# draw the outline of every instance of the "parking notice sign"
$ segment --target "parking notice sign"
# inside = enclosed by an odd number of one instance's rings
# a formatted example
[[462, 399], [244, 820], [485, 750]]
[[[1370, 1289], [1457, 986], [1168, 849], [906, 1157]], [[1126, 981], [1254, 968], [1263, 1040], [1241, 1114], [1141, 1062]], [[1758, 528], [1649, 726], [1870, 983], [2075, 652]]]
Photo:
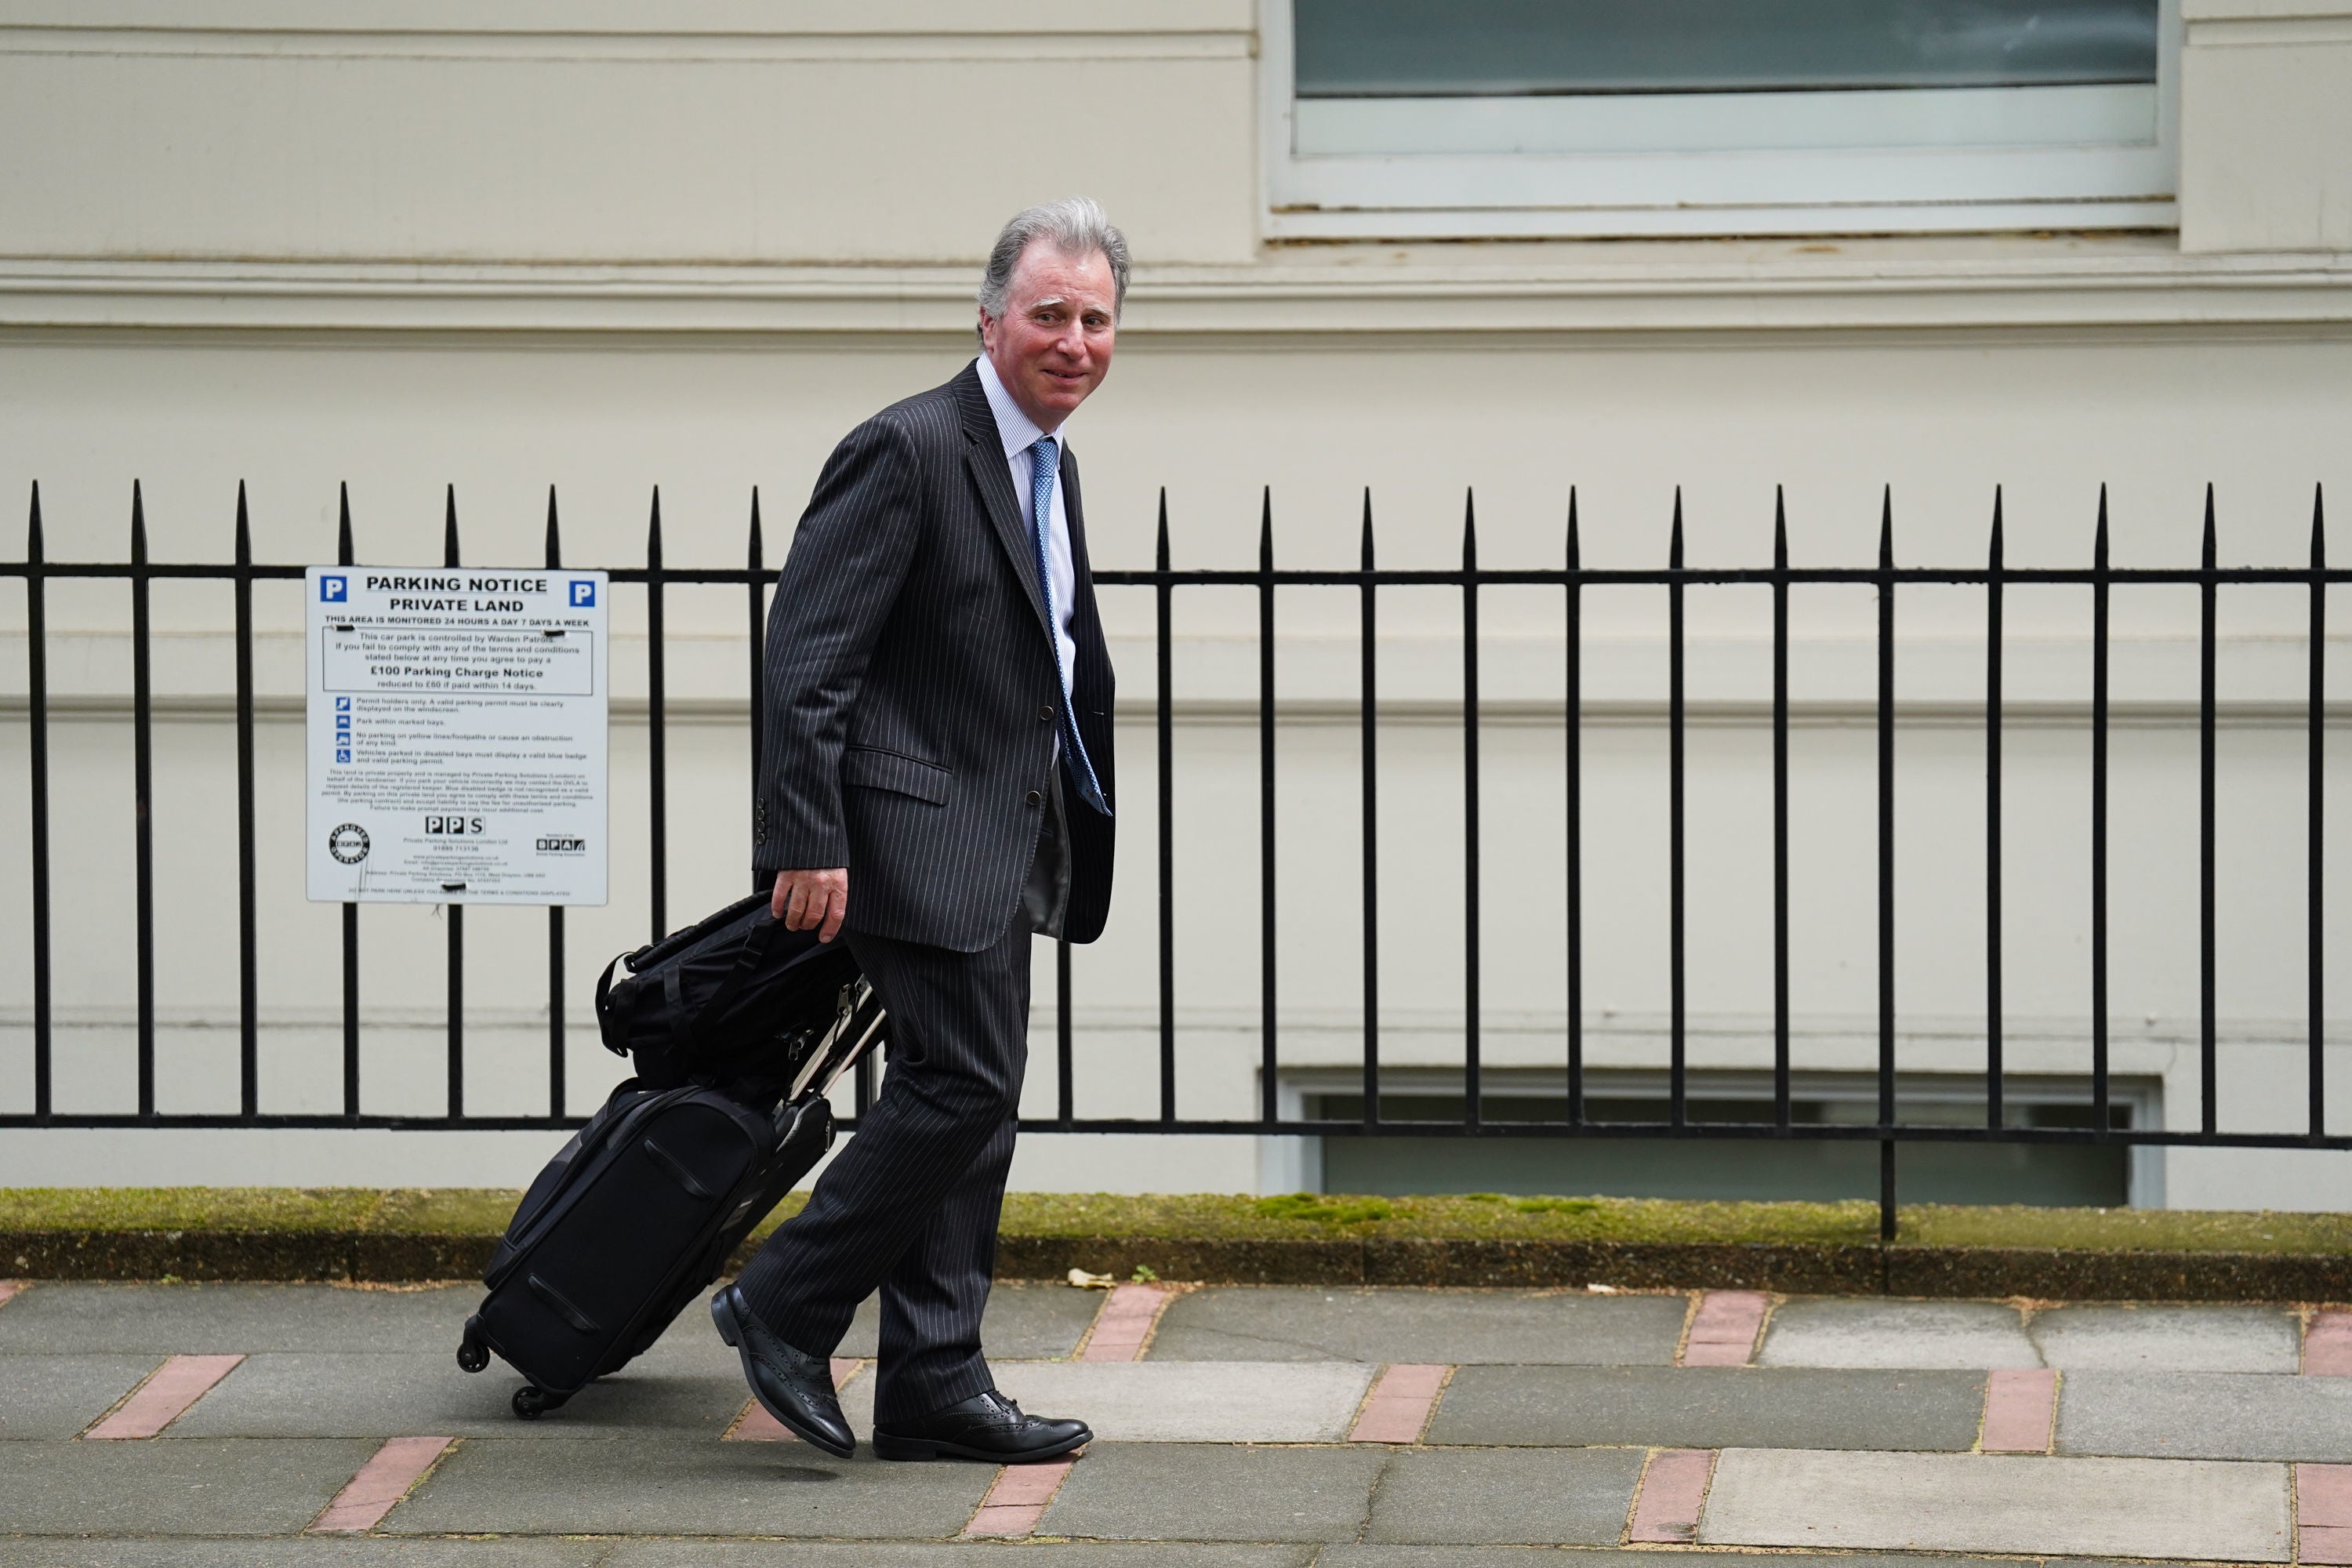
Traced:
[[307, 571], [308, 896], [315, 901], [602, 905], [607, 899], [607, 580], [603, 573], [557, 570], [330, 566]]

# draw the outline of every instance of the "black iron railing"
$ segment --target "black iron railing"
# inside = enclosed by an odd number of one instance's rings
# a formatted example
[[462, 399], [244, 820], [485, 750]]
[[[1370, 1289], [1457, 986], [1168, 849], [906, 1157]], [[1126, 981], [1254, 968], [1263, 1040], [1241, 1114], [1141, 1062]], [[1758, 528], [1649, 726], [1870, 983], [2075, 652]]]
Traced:
[[[1891, 1233], [1898, 1142], [1960, 1141], [2265, 1148], [2352, 1149], [2352, 1134], [2328, 1131], [2325, 1113], [2323, 901], [2326, 591], [2352, 574], [2326, 565], [2322, 501], [2315, 496], [2307, 566], [2221, 568], [2209, 487], [2200, 564], [2190, 569], [2111, 566], [2104, 490], [2088, 568], [2009, 567], [1996, 492], [1987, 564], [1974, 568], [1898, 568], [1887, 501], [1874, 567], [1792, 568], [1780, 514], [1769, 568], [1691, 568], [1685, 563], [1679, 496], [1664, 568], [1601, 570], [1582, 565], [1573, 494], [1559, 569], [1492, 569], [1477, 565], [1475, 512], [1466, 505], [1459, 570], [1378, 569], [1369, 496], [1355, 570], [1276, 569], [1269, 500], [1255, 570], [1175, 570], [1162, 496], [1152, 569], [1097, 572], [1098, 584], [1150, 589], [1155, 608], [1159, 1116], [1085, 1119], [1076, 1115], [1070, 947], [1060, 946], [1056, 973], [1057, 1114], [1023, 1124], [1035, 1131], [1417, 1137], [1556, 1137], [1860, 1140], [1879, 1144], [1882, 1221]], [[565, 910], [548, 910], [548, 1102], [543, 1115], [480, 1115], [466, 1110], [464, 906], [446, 906], [446, 1106], [442, 1115], [384, 1115], [362, 1108], [359, 907], [341, 906], [342, 1110], [330, 1113], [263, 1112], [258, 1072], [252, 584], [302, 577], [305, 566], [255, 563], [242, 487], [231, 563], [158, 563], [149, 560], [143, 504], [134, 485], [128, 562], [49, 562], [35, 486], [25, 559], [0, 571], [25, 583], [31, 847], [32, 1110], [0, 1115], [0, 1127], [538, 1129], [575, 1126], [583, 1119], [566, 1100]], [[2302, 1131], [2222, 1131], [2217, 1122], [2215, 738], [2218, 592], [2242, 584], [2308, 588], [2307, 1127]], [[2111, 1126], [2108, 1010], [2108, 687], [2111, 589], [2154, 584], [2200, 589], [2200, 1127]], [[1895, 631], [1898, 590], [1916, 584], [1981, 587], [1985, 604], [1985, 1105], [1981, 1125], [1900, 1122], [1896, 1110]], [[2092, 594], [2089, 831], [2091, 1117], [2084, 1126], [2011, 1125], [2004, 1107], [2001, 895], [2004, 593], [2025, 584], [2087, 585]], [[1772, 604], [1773, 1117], [1768, 1121], [1694, 1121], [1689, 1115], [1686, 995], [1685, 600], [1690, 589], [1725, 584], [1769, 586]], [[1860, 1124], [1797, 1121], [1791, 1110], [1789, 774], [1790, 588], [1832, 584], [1876, 590], [1876, 1121]], [[1554, 587], [1565, 599], [1566, 960], [1562, 1120], [1490, 1120], [1482, 1114], [1478, 595], [1499, 586]], [[1583, 594], [1593, 587], [1664, 589], [1668, 611], [1668, 1100], [1664, 1121], [1597, 1121], [1586, 1115], [1581, 746]], [[1258, 609], [1261, 1110], [1255, 1120], [1185, 1119], [1177, 1107], [1172, 623], [1175, 590], [1205, 585], [1254, 589]], [[1362, 1115], [1352, 1119], [1286, 1119], [1278, 1113], [1276, 605], [1282, 588], [1350, 587], [1360, 594], [1362, 841]], [[235, 596], [240, 1110], [214, 1115], [165, 1112], [156, 1103], [150, 584], [162, 580], [227, 582]], [[1464, 889], [1463, 1115], [1457, 1122], [1381, 1118], [1376, 644], [1378, 593], [1408, 586], [1461, 593]], [[61, 579], [125, 582], [131, 598], [137, 1109], [104, 1114], [55, 1107], [47, 586]], [[651, 935], [667, 931], [665, 592], [673, 585], [740, 585], [746, 590], [750, 689], [760, 690], [768, 574], [756, 491], [743, 568], [679, 568], [664, 563], [659, 492], [654, 494], [644, 566], [610, 570], [612, 583], [643, 585], [646, 608]], [[444, 565], [461, 564], [454, 491], [445, 512]], [[355, 561], [348, 492], [342, 501], [336, 559]], [[553, 491], [544, 531], [546, 564], [562, 564]], [[862, 1068], [856, 1093], [862, 1112], [874, 1086]], [[756, 756], [761, 715], [755, 700], [747, 712]]]

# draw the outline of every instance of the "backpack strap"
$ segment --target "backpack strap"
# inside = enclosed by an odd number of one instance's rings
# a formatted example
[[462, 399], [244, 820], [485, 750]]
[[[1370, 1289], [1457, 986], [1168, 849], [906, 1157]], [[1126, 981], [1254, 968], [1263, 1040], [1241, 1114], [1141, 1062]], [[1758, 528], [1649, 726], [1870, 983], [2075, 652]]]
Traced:
[[[673, 1035], [673, 1047], [682, 1058], [689, 1055], [707, 1025], [722, 1018], [738, 995], [763, 966], [779, 932], [784, 929], [781, 921], [771, 920], [764, 931], [759, 932], [755, 940], [747, 940], [733, 967], [699, 1008], [680, 1021]], [[668, 976], [674, 1008], [680, 1003], [678, 969], [672, 967]]]
[[604, 967], [597, 981], [594, 995], [594, 1008], [600, 1029], [600, 1037], [608, 1050], [625, 1058], [630, 1054], [627, 1045], [615, 1045], [605, 1026], [609, 995], [614, 973], [626, 955], [616, 955]]

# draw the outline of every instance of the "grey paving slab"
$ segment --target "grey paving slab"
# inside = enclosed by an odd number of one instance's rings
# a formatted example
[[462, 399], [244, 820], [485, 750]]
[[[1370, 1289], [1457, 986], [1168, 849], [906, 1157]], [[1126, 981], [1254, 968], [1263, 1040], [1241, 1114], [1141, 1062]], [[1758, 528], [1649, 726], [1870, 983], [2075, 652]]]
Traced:
[[1644, 1450], [1634, 1448], [1570, 1448], [1562, 1449], [1438, 1449], [1399, 1452], [1381, 1481], [1365, 1539], [1372, 1542], [1439, 1543], [1613, 1544], [1620, 1539], [1643, 1466]]
[[2253, 1306], [2063, 1306], [2034, 1313], [2027, 1331], [2048, 1365], [2065, 1370], [2266, 1373], [2294, 1373], [2300, 1366], [2300, 1326], [2296, 1315], [2287, 1309]]
[[1700, 1544], [2132, 1556], [2258, 1562], [2288, 1562], [2293, 1545], [2285, 1466], [2201, 1461], [1895, 1453], [1838, 1454], [1739, 1448], [1722, 1453], [1699, 1525]]
[[961, 1530], [996, 1475], [995, 1467], [949, 1463], [886, 1465], [863, 1447], [852, 1460], [835, 1460], [803, 1444], [690, 1442], [657, 1436], [580, 1443], [478, 1438], [462, 1443], [381, 1527], [396, 1533], [677, 1534], [879, 1539], [952, 1537]]
[[[1392, 1547], [1369, 1542], [1349, 1547], [1324, 1547], [1314, 1568], [2033, 1568], [2038, 1560], [2013, 1556], [1853, 1556], [1849, 1551], [1828, 1554], [1799, 1552], [1657, 1552], [1613, 1547]], [[2068, 1559], [2064, 1568], [2104, 1568], [2079, 1559]]]
[[[1315, 1568], [2032, 1568], [2038, 1558], [1937, 1555], [1933, 1558], [1780, 1552], [1754, 1552], [1721, 1550], [1701, 1553], [1637, 1548], [1545, 1550], [1514, 1546], [1363, 1544], [1330, 1544], [1315, 1560]], [[2117, 1564], [2068, 1558], [2064, 1568], [2122, 1568]]]
[[[1101, 1305], [1104, 1294], [1049, 1282], [1000, 1281], [993, 1285], [982, 1321], [982, 1345], [991, 1360], [1067, 1358]], [[867, 1358], [876, 1355], [879, 1317], [877, 1298], [870, 1298], [861, 1307], [843, 1342], [834, 1354]]]
[[1390, 1456], [1381, 1448], [1245, 1447], [1101, 1443], [1087, 1450], [1043, 1516], [1039, 1534], [1129, 1540], [1292, 1542], [1353, 1541], [1364, 1526], [1374, 1485]]
[[1785, 1302], [1772, 1312], [1757, 1361], [1759, 1365], [1855, 1368], [1980, 1369], [2040, 1367], [2042, 1362], [2017, 1308], [1996, 1303], [1902, 1301], [1811, 1299]]
[[152, 1354], [95, 1355], [0, 1354], [0, 1439], [69, 1438], [103, 1413], [159, 1365], [162, 1358]]
[[1739, 1447], [1850, 1449], [1960, 1450], [1974, 1445], [1986, 1378], [1979, 1373], [1870, 1369], [1465, 1367], [1455, 1373], [1426, 1436], [1437, 1445]]
[[86, 1540], [21, 1537], [0, 1542], [0, 1561], [14, 1568], [601, 1568], [614, 1549], [613, 1542], [551, 1540], [468, 1541], [423, 1541], [355, 1537], [226, 1540], [170, 1539]]
[[2058, 1409], [2057, 1448], [2062, 1454], [2352, 1462], [2352, 1379], [2218, 1373], [2077, 1372], [2064, 1374]]
[[1026, 1543], [840, 1542], [794, 1543], [786, 1557], [772, 1542], [689, 1541], [622, 1542], [599, 1568], [779, 1568], [787, 1562], [790, 1568], [1305, 1568], [1315, 1560], [1313, 1544], [1167, 1543], [1138, 1544], [1083, 1542]]
[[251, 1355], [173, 1426], [178, 1436], [389, 1436], [421, 1434], [554, 1439], [629, 1436], [661, 1430], [683, 1438], [719, 1436], [749, 1397], [737, 1362], [684, 1370], [647, 1357], [583, 1390], [562, 1407], [530, 1423], [514, 1417], [509, 1401], [524, 1380], [499, 1361], [479, 1375], [462, 1373], [449, 1354], [325, 1354], [302, 1352]]
[[[1375, 1371], [1369, 1364], [1084, 1363], [991, 1362], [998, 1387], [1033, 1414], [1082, 1418], [1104, 1441], [1234, 1442], [1319, 1442], [1344, 1438]], [[844, 1413], [855, 1431], [870, 1431], [876, 1384], [869, 1368], [840, 1390]]]
[[1202, 1289], [1179, 1297], [1164, 1314], [1148, 1357], [1154, 1360], [1272, 1362], [1328, 1360], [1433, 1363], [1670, 1364], [1688, 1307], [1682, 1296], [1597, 1297], [1583, 1293], [1494, 1289], [1350, 1289], [1318, 1288], [1236, 1287]]
[[368, 1440], [205, 1442], [166, 1438], [151, 1441], [0, 1443], [0, 1534], [292, 1534], [308, 1523], [380, 1446]]
[[363, 1289], [324, 1285], [222, 1284], [157, 1285], [42, 1281], [26, 1289], [0, 1311], [0, 1352], [206, 1353], [268, 1351], [438, 1350], [453, 1355], [463, 1321], [481, 1299], [478, 1287]]

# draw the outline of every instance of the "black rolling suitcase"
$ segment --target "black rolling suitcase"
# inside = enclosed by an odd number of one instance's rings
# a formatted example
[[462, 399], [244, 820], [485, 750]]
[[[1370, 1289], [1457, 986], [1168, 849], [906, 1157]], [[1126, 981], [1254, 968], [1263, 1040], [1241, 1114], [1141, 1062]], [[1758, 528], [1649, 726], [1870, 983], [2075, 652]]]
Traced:
[[[825, 1091], [880, 1039], [885, 1018], [878, 1001], [840, 947], [721, 914], [629, 958], [640, 1002], [634, 1018], [599, 990], [608, 1045], [627, 1023], [641, 1074], [618, 1085], [605, 1105], [539, 1175], [519, 1207], [483, 1279], [488, 1295], [466, 1324], [457, 1360], [468, 1373], [484, 1370], [493, 1351], [530, 1379], [512, 1397], [515, 1415], [533, 1419], [643, 1352], [716, 1279], [737, 1246], [829, 1149], [835, 1129]], [[747, 992], [793, 1004], [767, 1011], [754, 1038], [713, 1039], [697, 1018], [722, 1012]], [[810, 1005], [816, 981], [839, 981], [822, 1014]], [[674, 1026], [666, 1036], [649, 1027], [646, 1013], [661, 1013]], [[797, 972], [790, 986], [776, 980], [780, 968]], [[714, 962], [712, 943], [738, 961]]]

